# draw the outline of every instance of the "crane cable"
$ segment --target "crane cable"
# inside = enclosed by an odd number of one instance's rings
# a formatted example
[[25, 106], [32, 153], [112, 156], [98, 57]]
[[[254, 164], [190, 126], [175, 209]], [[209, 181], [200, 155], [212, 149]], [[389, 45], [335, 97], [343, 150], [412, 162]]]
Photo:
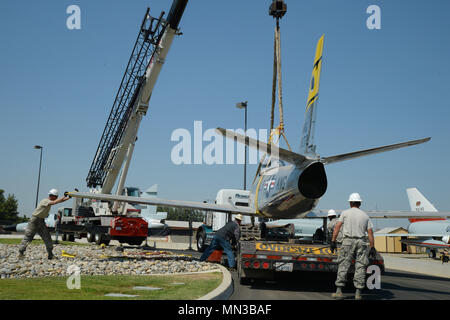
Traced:
[[[273, 142], [274, 131], [278, 137], [282, 136], [284, 139], [290, 151], [292, 150], [285, 135], [284, 130], [283, 104], [282, 101], [282, 85], [281, 62], [281, 37], [279, 23], [279, 18], [277, 18], [276, 23], [274, 41], [274, 56], [273, 71], [272, 94], [271, 114], [270, 127], [270, 131], [269, 144]], [[276, 100], [278, 97], [279, 119], [279, 125], [274, 129], [274, 115]]]

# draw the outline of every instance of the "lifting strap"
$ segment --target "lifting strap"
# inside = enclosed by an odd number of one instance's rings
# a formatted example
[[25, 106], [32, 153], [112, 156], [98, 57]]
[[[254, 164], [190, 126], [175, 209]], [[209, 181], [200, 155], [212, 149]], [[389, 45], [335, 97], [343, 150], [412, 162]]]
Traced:
[[[274, 39], [274, 51], [273, 70], [272, 93], [271, 113], [270, 120], [270, 134], [268, 144], [276, 143], [279, 142], [280, 137], [283, 137], [290, 151], [292, 151], [284, 132], [283, 104], [282, 101], [282, 85], [281, 62], [281, 38], [279, 22], [279, 17], [276, 17], [276, 23]], [[279, 124], [274, 130], [274, 119], [275, 105], [278, 97], [279, 119]], [[253, 180], [253, 184], [254, 183], [259, 174], [263, 162], [264, 162], [266, 155], [264, 155], [261, 160], [256, 171], [256, 174]], [[278, 141], [274, 141], [275, 139], [275, 135], [278, 139]]]

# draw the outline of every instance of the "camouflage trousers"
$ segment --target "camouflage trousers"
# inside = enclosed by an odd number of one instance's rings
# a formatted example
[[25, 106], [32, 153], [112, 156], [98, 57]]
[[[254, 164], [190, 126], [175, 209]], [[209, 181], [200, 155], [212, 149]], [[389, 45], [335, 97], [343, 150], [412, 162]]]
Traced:
[[369, 264], [368, 253], [369, 255], [369, 245], [364, 239], [359, 239], [345, 238], [342, 243], [341, 249], [340, 249], [337, 262], [339, 266], [337, 273], [337, 278], [335, 284], [338, 287], [345, 287], [347, 280], [347, 274], [353, 260], [355, 261], [355, 271], [353, 281], [355, 288], [362, 289], [365, 287], [366, 275], [366, 269]]
[[25, 235], [19, 247], [19, 252], [24, 253], [26, 249], [29, 244], [33, 239], [37, 232], [44, 242], [48, 253], [52, 253], [53, 245], [52, 241], [51, 236], [45, 224], [44, 219], [36, 217], [32, 217], [29, 222], [25, 230]]

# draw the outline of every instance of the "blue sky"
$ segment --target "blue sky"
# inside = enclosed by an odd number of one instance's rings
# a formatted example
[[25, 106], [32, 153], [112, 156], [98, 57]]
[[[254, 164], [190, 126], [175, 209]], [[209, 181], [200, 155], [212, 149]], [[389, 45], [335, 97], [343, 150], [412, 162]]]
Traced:
[[[408, 210], [405, 188], [416, 186], [441, 210], [450, 210], [448, 161], [450, 157], [449, 102], [450, 49], [449, 2], [444, 0], [388, 1], [373, 0], [329, 1], [301, 1], [287, 0], [288, 11], [281, 23], [283, 87], [286, 135], [294, 151], [298, 150], [299, 140], [316, 42], [325, 33], [324, 53], [316, 131], [317, 152], [327, 156], [429, 136], [433, 139], [426, 144], [327, 166], [328, 190], [319, 205], [319, 209], [345, 209], [350, 192], [358, 192], [363, 196], [365, 209]], [[148, 5], [154, 16], [170, 8], [171, 0], [121, 1], [19, 1], [5, 0], [0, 2], [0, 111], [0, 188], [18, 197], [20, 214], [30, 215], [34, 207], [40, 151], [33, 149], [36, 144], [44, 146], [40, 198], [44, 198], [49, 189], [70, 190], [75, 187], [86, 191], [85, 180], [136, 37], [140, 23]], [[180, 24], [183, 35], [175, 39], [152, 96], [149, 111], [142, 121], [127, 184], [145, 189], [157, 182], [160, 197], [198, 201], [214, 198], [220, 188], [242, 188], [243, 165], [174, 165], [169, 156], [176, 143], [169, 140], [174, 129], [185, 128], [192, 132], [195, 120], [202, 120], [204, 130], [218, 126], [235, 129], [243, 127], [243, 111], [234, 107], [237, 101], [248, 100], [248, 127], [268, 128], [271, 94], [274, 20], [267, 14], [271, 1], [222, 1], [190, 0]], [[366, 8], [373, 3], [381, 7], [381, 30], [368, 30]], [[81, 30], [68, 30], [66, 8], [74, 3], [81, 8]], [[252, 181], [256, 165], [248, 165], [247, 182]]]

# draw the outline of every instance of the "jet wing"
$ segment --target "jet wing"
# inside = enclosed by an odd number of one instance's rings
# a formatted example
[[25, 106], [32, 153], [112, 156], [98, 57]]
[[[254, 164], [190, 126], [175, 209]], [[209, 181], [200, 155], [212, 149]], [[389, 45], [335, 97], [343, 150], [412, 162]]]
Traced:
[[117, 201], [122, 202], [143, 204], [164, 206], [169, 207], [174, 207], [190, 209], [196, 209], [200, 210], [220, 212], [253, 216], [257, 215], [253, 209], [248, 207], [235, 206], [231, 205], [221, 205], [189, 201], [171, 200], [156, 198], [147, 198], [106, 194], [73, 192], [67, 193], [71, 197], [100, 200], [105, 201]]
[[371, 218], [376, 218], [374, 219], [383, 218], [404, 218], [408, 219], [413, 218], [450, 218], [450, 212], [426, 212], [406, 211], [365, 211], [369, 216]]
[[450, 248], [450, 244], [448, 244], [442, 241], [430, 239], [405, 239], [400, 241], [408, 245], [423, 247], [432, 248], [440, 248], [444, 249], [446, 248]]
[[380, 147], [363, 150], [328, 157], [324, 157], [319, 160], [323, 163], [326, 164], [347, 160], [364, 156], [384, 152], [394, 150], [396, 149], [419, 144], [429, 141], [432, 138], [428, 137], [423, 139], [413, 140], [396, 144], [388, 145]]
[[[367, 211], [363, 210], [370, 218], [374, 219], [378, 219], [387, 218], [385, 219], [394, 218], [403, 218], [407, 219], [414, 218], [450, 218], [450, 212], [428, 212], [406, 211]], [[327, 217], [327, 212], [323, 211], [317, 211], [315, 212], [310, 212], [304, 217], [309, 219], [318, 218], [323, 218]], [[344, 210], [335, 210], [338, 215]]]
[[279, 159], [284, 160], [292, 164], [296, 164], [298, 165], [302, 163], [306, 160], [314, 160], [314, 159], [276, 146], [271, 144], [266, 143], [235, 132], [231, 130], [227, 130], [222, 128], [216, 128], [216, 131], [228, 138], [232, 139], [236, 138], [238, 142], [246, 144], [247, 146], [255, 148], [260, 151], [268, 154], [274, 157]]
[[[415, 233], [380, 233], [374, 232], [374, 236], [396, 237], [415, 237], [426, 238], [430, 239], [434, 237], [438, 237], [442, 238], [443, 236], [443, 234], [435, 234]], [[424, 239], [409, 239], [407, 240], [411, 240], [420, 241]]]

